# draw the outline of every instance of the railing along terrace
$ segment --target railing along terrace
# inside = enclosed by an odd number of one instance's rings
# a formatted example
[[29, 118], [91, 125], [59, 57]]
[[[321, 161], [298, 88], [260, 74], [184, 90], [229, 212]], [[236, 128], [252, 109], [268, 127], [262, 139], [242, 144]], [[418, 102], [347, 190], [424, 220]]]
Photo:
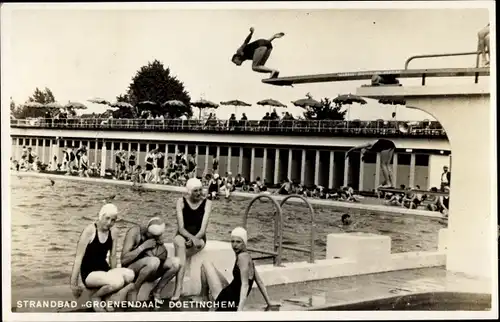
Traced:
[[11, 127], [18, 128], [90, 129], [101, 130], [121, 130], [179, 132], [255, 133], [292, 134], [344, 135], [389, 136], [446, 137], [446, 133], [438, 121], [423, 121], [410, 126], [408, 131], [401, 132], [398, 125], [408, 121], [386, 121], [382, 120], [370, 121], [353, 120], [349, 121], [341, 120], [248, 120], [244, 121], [232, 120], [191, 120], [169, 119], [160, 120], [152, 119], [100, 119], [96, 118], [68, 119], [11, 119]]

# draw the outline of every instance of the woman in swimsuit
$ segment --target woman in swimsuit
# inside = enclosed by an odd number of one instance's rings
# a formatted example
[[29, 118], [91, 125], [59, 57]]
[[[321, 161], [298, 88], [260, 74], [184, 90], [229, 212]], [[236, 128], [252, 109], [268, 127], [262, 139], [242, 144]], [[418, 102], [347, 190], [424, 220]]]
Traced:
[[155, 167], [154, 162], [156, 151], [156, 149], [151, 151], [146, 155], [146, 160], [145, 158], [146, 164], [145, 169], [146, 173], [146, 177], [145, 180], [148, 184], [150, 181], [152, 176], [152, 172]]
[[136, 163], [136, 150], [134, 149], [132, 149], [129, 155], [128, 161], [129, 167], [129, 171], [130, 173], [134, 172]]
[[284, 33], [278, 33], [273, 36], [269, 39], [259, 39], [250, 43], [254, 30], [254, 28], [252, 27], [249, 34], [242, 45], [232, 57], [232, 61], [235, 65], [240, 66], [246, 60], [252, 60], [252, 70], [261, 73], [271, 73], [271, 78], [278, 77], [280, 71], [274, 70], [264, 66], [270, 56], [273, 48], [272, 43], [273, 40], [284, 36]]
[[252, 289], [253, 283], [256, 283], [261, 293], [269, 308], [275, 306], [281, 305], [271, 301], [267, 292], [266, 287], [261, 278], [247, 249], [247, 233], [245, 229], [241, 227], [236, 227], [231, 234], [231, 245], [236, 255], [236, 258], [233, 269], [233, 279], [230, 284], [217, 270], [213, 264], [206, 262], [202, 263], [202, 285], [207, 286], [217, 305], [214, 305], [216, 311], [239, 311], [243, 310], [246, 300]]
[[371, 142], [358, 146], [351, 148], [346, 154], [346, 158], [351, 157], [353, 152], [360, 150], [362, 155], [362, 160], [364, 161], [366, 152], [380, 153], [380, 158], [382, 173], [384, 177], [385, 181], [382, 187], [394, 187], [393, 177], [390, 165], [396, 147], [393, 141], [385, 139], [378, 139], [378, 140]]
[[[126, 268], [117, 268], [117, 250], [118, 232], [113, 226], [117, 220], [118, 210], [116, 206], [112, 204], [106, 204], [101, 209], [96, 222], [87, 226], [82, 233], [78, 242], [75, 259], [70, 281], [73, 294], [76, 298], [80, 297], [83, 289], [78, 282], [78, 277], [81, 276], [81, 279], [86, 288], [92, 291], [91, 299], [93, 303], [100, 302], [102, 298], [113, 294], [111, 300], [121, 301], [126, 299], [128, 292], [133, 289], [134, 272]], [[103, 309], [98, 305], [93, 309], [103, 311]], [[106, 310], [111, 311], [114, 309], [108, 306]], [[109, 265], [106, 259], [109, 252]]]
[[179, 300], [182, 290], [182, 283], [184, 279], [186, 257], [190, 257], [203, 249], [206, 243], [206, 231], [212, 207], [211, 201], [206, 199], [203, 194], [202, 184], [200, 180], [196, 178], [190, 178], [186, 184], [187, 196], [180, 197], [177, 201], [176, 210], [177, 208], [177, 216], [178, 230], [174, 240], [175, 254], [180, 260], [180, 269], [176, 278], [175, 290], [171, 301]]
[[67, 147], [66, 152], [66, 161], [67, 173], [65, 174], [72, 174], [74, 169], [73, 169], [76, 158], [75, 154], [73, 150], [70, 145], [70, 147]]
[[88, 152], [84, 151], [81, 153], [80, 162], [80, 166], [81, 170], [80, 176], [84, 176], [89, 177], [89, 172], [88, 174], [89, 167], [87, 153]]

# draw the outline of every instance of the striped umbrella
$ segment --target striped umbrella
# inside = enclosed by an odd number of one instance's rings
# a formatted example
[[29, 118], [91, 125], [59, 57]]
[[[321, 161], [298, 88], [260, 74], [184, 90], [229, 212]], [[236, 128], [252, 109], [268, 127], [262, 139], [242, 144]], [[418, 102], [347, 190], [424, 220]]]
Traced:
[[34, 108], [41, 108], [46, 107], [45, 105], [37, 102], [27, 102], [22, 105], [23, 107]]
[[77, 102], [67, 102], [69, 103], [65, 105], [64, 108], [69, 109], [87, 109], [87, 108], [84, 104]]

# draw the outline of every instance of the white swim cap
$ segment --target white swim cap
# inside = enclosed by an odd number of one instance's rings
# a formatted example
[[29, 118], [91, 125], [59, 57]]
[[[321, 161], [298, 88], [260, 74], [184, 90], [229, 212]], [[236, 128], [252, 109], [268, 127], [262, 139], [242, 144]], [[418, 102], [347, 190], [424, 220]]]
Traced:
[[215, 178], [213, 179], [218, 179], [219, 177], [219, 176], [216, 172], [213, 177]]
[[191, 178], [187, 181], [186, 185], [186, 189], [188, 194], [191, 194], [193, 190], [197, 189], [198, 188], [202, 188], [202, 183], [199, 179], [195, 178]]
[[108, 215], [116, 215], [118, 214], [118, 210], [116, 206], [113, 204], [106, 204], [100, 209], [99, 214], [99, 220], [102, 219], [103, 216]]
[[232, 174], [232, 172], [228, 172], [228, 176], [231, 176]]
[[165, 230], [165, 224], [163, 220], [161, 218], [157, 217], [153, 217], [153, 218], [149, 220], [147, 225], [147, 229], [150, 234], [154, 236], [158, 236], [162, 235]]
[[247, 245], [247, 232], [244, 228], [240, 227], [236, 227], [231, 233], [231, 237], [236, 237], [241, 238], [245, 245]]

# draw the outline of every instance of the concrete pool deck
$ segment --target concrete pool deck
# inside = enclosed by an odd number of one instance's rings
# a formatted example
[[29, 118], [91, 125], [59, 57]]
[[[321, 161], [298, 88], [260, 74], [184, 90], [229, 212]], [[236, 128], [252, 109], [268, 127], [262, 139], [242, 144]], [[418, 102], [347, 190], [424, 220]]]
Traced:
[[[448, 292], [492, 294], [492, 281], [484, 278], [470, 277], [463, 274], [449, 272], [443, 266], [437, 267], [405, 270], [356, 276], [341, 277], [316, 281], [267, 286], [267, 290], [271, 299], [281, 303], [280, 311], [297, 311], [318, 310], [355, 303], [411, 294], [430, 292]], [[60, 294], [57, 289], [62, 287], [50, 287], [50, 288], [27, 290], [12, 290], [12, 307], [16, 307], [16, 301], [36, 297], [35, 292], [42, 292], [39, 296], [46, 300], [58, 299]], [[265, 302], [258, 289], [254, 289], [249, 296], [244, 311], [265, 311]], [[20, 309], [15, 312], [35, 312], [35, 310]], [[50, 312], [45, 309], [37, 309], [36, 312]]]
[[[424, 210], [409, 209], [402, 207], [398, 207], [375, 204], [377, 199], [367, 197], [368, 201], [363, 200], [357, 203], [309, 198], [308, 198], [307, 199], [311, 205], [326, 206], [336, 208], [340, 210], [351, 210], [370, 211], [401, 215], [411, 215], [438, 218], [444, 218], [440, 213]], [[67, 175], [52, 174], [33, 172], [19, 172], [11, 171], [11, 176], [26, 177], [34, 177], [84, 182], [89, 183], [110, 184], [128, 187], [133, 187], [133, 182], [99, 178], [90, 178]], [[184, 187], [158, 184], [140, 184], [141, 188], [147, 190], [177, 192], [181, 193], [185, 191]], [[236, 197], [253, 198], [258, 194], [245, 192], [236, 191], [231, 194]], [[273, 194], [273, 198], [280, 202], [287, 196]], [[298, 199], [289, 199], [288, 202], [295, 203], [303, 203], [303, 201]]]

